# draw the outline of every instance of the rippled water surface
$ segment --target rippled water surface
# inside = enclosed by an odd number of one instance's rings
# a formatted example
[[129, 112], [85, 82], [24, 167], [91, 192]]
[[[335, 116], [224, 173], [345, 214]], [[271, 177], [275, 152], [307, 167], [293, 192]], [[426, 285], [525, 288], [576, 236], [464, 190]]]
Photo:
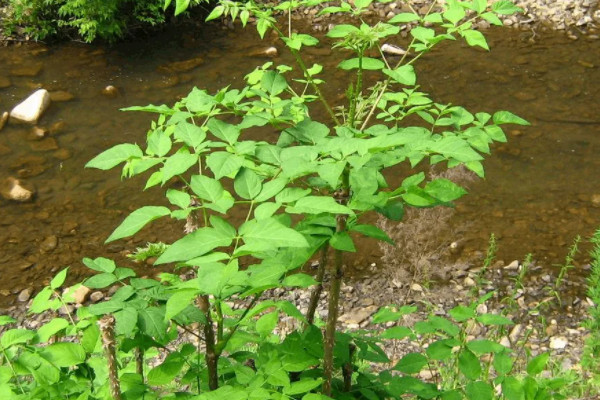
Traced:
[[[130, 211], [144, 204], [162, 204], [161, 190], [142, 191], [144, 179], [120, 180], [120, 171], [84, 170], [84, 163], [103, 150], [122, 141], [143, 143], [151, 118], [149, 114], [123, 113], [118, 108], [134, 105], [172, 103], [195, 86], [215, 90], [229, 84], [240, 85], [243, 75], [270, 59], [254, 55], [269, 44], [246, 32], [210, 31], [166, 35], [111, 48], [73, 43], [47, 47], [38, 44], [0, 48], [0, 88], [0, 111], [9, 110], [38, 87], [71, 93], [74, 99], [54, 102], [37, 125], [50, 129], [50, 136], [42, 141], [32, 139], [31, 126], [10, 124], [0, 132], [0, 180], [12, 175], [35, 187], [37, 194], [33, 203], [13, 203], [0, 199], [0, 289], [6, 302], [26, 286], [40, 287], [56, 270], [70, 264], [75, 278], [86, 274], [80, 260], [84, 257], [108, 256], [124, 263], [123, 253], [149, 241], [171, 241], [179, 236], [181, 227], [157, 222], [134, 239], [103, 245], [105, 239]], [[455, 239], [465, 244], [464, 257], [484, 249], [491, 232], [499, 238], [499, 258], [509, 261], [533, 252], [536, 259], [548, 265], [560, 262], [577, 233], [588, 237], [600, 222], [600, 41], [568, 40], [557, 34], [544, 35], [503, 30], [489, 32], [491, 53], [475, 50], [453, 42], [424, 57], [419, 69], [422, 87], [440, 101], [463, 105], [473, 111], [510, 110], [533, 122], [531, 127], [508, 128], [509, 144], [494, 147], [494, 154], [485, 161], [487, 179], [470, 184], [470, 195], [460, 200], [452, 224], [458, 227]], [[334, 66], [340, 58], [324, 50], [316, 50], [309, 61]], [[342, 74], [328, 77], [327, 96], [333, 99], [342, 96], [345, 88], [335, 86]], [[380, 250], [367, 244], [365, 255], [352, 261], [362, 265], [378, 260]], [[110, 97], [100, 93], [108, 84], [118, 88], [118, 96]], [[189, 65], [168, 66], [171, 62], [192, 60]], [[279, 61], [292, 65], [292, 60], [284, 54]]]

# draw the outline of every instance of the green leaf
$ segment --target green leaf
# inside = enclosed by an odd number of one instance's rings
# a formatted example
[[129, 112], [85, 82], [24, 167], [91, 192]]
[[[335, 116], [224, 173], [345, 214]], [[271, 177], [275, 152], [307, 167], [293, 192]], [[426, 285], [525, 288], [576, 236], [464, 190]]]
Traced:
[[241, 197], [247, 200], [251, 200], [257, 197], [260, 193], [262, 189], [262, 181], [257, 174], [253, 171], [247, 168], [242, 168], [237, 174], [234, 181], [234, 188], [237, 194]]
[[514, 362], [510, 356], [505, 352], [494, 354], [493, 363], [494, 368], [499, 375], [506, 375], [510, 373], [513, 367]]
[[61, 287], [65, 281], [66, 279], [69, 267], [62, 269], [51, 281], [50, 284], [51, 289], [55, 290]]
[[292, 136], [300, 142], [305, 143], [312, 144], [316, 144], [324, 138], [328, 136], [330, 129], [325, 125], [307, 118], [302, 121], [296, 125], [292, 127], [285, 130], [284, 133], [288, 134]]
[[148, 145], [146, 150], [146, 154], [161, 157], [165, 156], [171, 149], [172, 145], [171, 139], [169, 135], [162, 130], [158, 129], [153, 131], [148, 135], [147, 140]]
[[487, 0], [473, 0], [473, 10], [480, 14], [487, 9]]
[[133, 235], [143, 228], [148, 223], [159, 218], [170, 214], [170, 210], [168, 208], [160, 206], [144, 206], [134, 211], [127, 217], [123, 221], [112, 233], [105, 242], [106, 243]]
[[341, 24], [337, 25], [333, 25], [335, 26], [328, 32], [326, 36], [328, 37], [335, 38], [343, 38], [352, 33], [356, 33], [361, 31], [358, 28], [353, 25], [345, 24]]
[[283, 286], [294, 287], [307, 288], [318, 283], [312, 276], [305, 274], [301, 273], [297, 273], [286, 277], [283, 281]]
[[10, 330], [3, 332], [0, 338], [0, 345], [5, 349], [16, 344], [21, 344], [27, 342], [35, 337], [35, 332], [25, 329], [10, 329]]
[[456, 321], [458, 322], [462, 322], [470, 319], [475, 318], [476, 315], [474, 309], [470, 307], [460, 305], [455, 307], [449, 311], [449, 315]]
[[84, 362], [86, 358], [86, 355], [85, 351], [81, 345], [75, 343], [65, 342], [52, 344], [44, 348], [40, 354], [47, 360], [59, 368], [75, 366]]
[[474, 30], [467, 30], [463, 32], [463, 34], [465, 39], [470, 46], [478, 46], [483, 48], [487, 50], [489, 50], [489, 46], [488, 45], [485, 37], [480, 31]]
[[478, 358], [470, 350], [464, 349], [460, 353], [458, 357], [458, 365], [459, 369], [465, 376], [467, 378], [471, 380], [475, 380], [479, 378], [482, 371], [480, 363]]
[[50, 321], [39, 328], [37, 332], [40, 342], [44, 342], [48, 341], [51, 337], [60, 331], [66, 328], [70, 325], [68, 321], [62, 318], [55, 318]]
[[407, 337], [409, 337], [413, 335], [412, 331], [408, 328], [403, 326], [395, 326], [385, 330], [381, 336], [381, 337], [387, 339], [403, 339]]
[[414, 13], [399, 13], [393, 17], [387, 22], [392, 23], [406, 23], [420, 20], [420, 16]]
[[256, 325], [256, 331], [263, 336], [267, 336], [271, 334], [274, 329], [277, 325], [279, 318], [279, 311], [275, 311], [266, 314], [262, 316], [257, 320]]
[[493, 314], [483, 314], [476, 317], [476, 320], [484, 325], [496, 325], [498, 326], [511, 325], [515, 324], [511, 320], [501, 315]]
[[95, 168], [103, 170], [107, 170], [112, 168], [119, 164], [132, 158], [143, 158], [143, 151], [137, 145], [125, 143], [117, 145], [103, 152], [88, 162], [85, 166], [85, 168]]
[[164, 317], [164, 311], [156, 307], [151, 307], [138, 310], [139, 319], [138, 321], [140, 330], [145, 334], [159, 340], [165, 337], [167, 326]]
[[293, 229], [287, 227], [272, 217], [261, 220], [251, 220], [245, 223], [240, 227], [239, 232], [246, 244], [252, 245], [264, 249], [280, 247], [308, 247], [308, 243], [302, 234]]
[[2, 326], [13, 323], [17, 322], [15, 319], [7, 315], [0, 315], [0, 326]]
[[416, 85], [416, 76], [413, 65], [403, 65], [393, 70], [385, 69], [384, 68], [382, 72], [390, 77], [394, 81], [403, 85], [412, 86]]
[[318, 214], [322, 213], [343, 214], [353, 214], [351, 209], [336, 202], [334, 198], [327, 196], [308, 196], [300, 198], [296, 201], [293, 207], [287, 207], [286, 211], [293, 214]]
[[491, 12], [488, 12], [481, 14], [482, 19], [483, 18], [491, 24], [494, 25], [499, 26], [503, 26], [503, 22], [495, 14]]
[[306, 196], [311, 193], [311, 189], [291, 188], [286, 188], [276, 195], [275, 200], [279, 203], [291, 203], [297, 201], [297, 200]]
[[268, 70], [270, 71], [265, 71], [261, 80], [261, 88], [273, 96], [276, 96], [284, 91], [289, 86], [286, 80], [278, 71]]
[[347, 252], [357, 252], [351, 237], [347, 232], [336, 232], [331, 238], [329, 242], [331, 246], [335, 249]]
[[424, 43], [429, 43], [430, 40], [434, 38], [436, 32], [432, 29], [419, 26], [418, 26], [411, 29], [410, 34], [416, 39]]
[[[226, 8], [222, 5], [217, 5], [219, 6], [214, 7], [210, 14], [206, 17], [205, 21], [207, 22], [218, 18], [224, 13], [225, 9]], [[189, 5], [189, 0], [186, 0], [188, 3]], [[184, 7], [187, 8], [187, 7], [188, 6]]]
[[222, 177], [229, 176], [227, 177], [237, 174], [243, 163], [243, 159], [237, 155], [226, 152], [213, 152], [207, 157], [206, 162], [208, 166], [211, 170], [215, 176], [215, 179], [221, 179]]
[[178, 353], [172, 353], [167, 357], [163, 363], [152, 369], [148, 373], [148, 384], [158, 386], [166, 385], [173, 382], [179, 373], [180, 374], [185, 363], [185, 359]]
[[254, 211], [255, 219], [260, 220], [265, 219], [271, 217], [281, 206], [280, 204], [271, 202], [265, 202], [267, 203], [263, 203], [256, 207]]
[[503, 124], [508, 124], [529, 125], [531, 124], [527, 121], [510, 112], [506, 111], [499, 111], [493, 114], [493, 122], [498, 125]]
[[157, 259], [155, 264], [161, 264], [182, 261], [186, 261], [201, 256], [218, 247], [225, 247], [230, 245], [233, 241], [233, 237], [225, 234], [221, 231], [214, 228], [204, 227], [193, 232], [176, 241]]
[[358, 232], [364, 235], [378, 240], [387, 242], [394, 245], [394, 241], [388, 236], [386, 232], [377, 227], [373, 225], [359, 224], [360, 225], [355, 225], [350, 228], [351, 232], [352, 231]]
[[404, 215], [404, 206], [402, 201], [389, 201], [384, 207], [380, 207], [376, 208], [376, 211], [392, 221], [401, 221]]
[[206, 132], [201, 128], [193, 124], [189, 123], [185, 121], [181, 121], [175, 126], [174, 137], [179, 140], [183, 141], [187, 145], [196, 148], [202, 144], [206, 138]]
[[548, 363], [550, 355], [549, 353], [542, 353], [529, 361], [527, 365], [527, 372], [530, 376], [534, 376], [544, 371]]
[[107, 287], [118, 281], [117, 277], [111, 273], [103, 273], [92, 276], [84, 281], [84, 285], [91, 289], [98, 289]]
[[420, 372], [425, 365], [427, 365], [428, 361], [426, 357], [419, 353], [408, 353], [395, 365], [393, 369], [400, 371], [407, 374], [414, 374]]
[[[306, 393], [320, 386], [323, 380], [321, 378], [317, 379], [303, 378], [301, 380], [294, 382], [293, 381], [289, 387], [284, 387], [283, 391], [284, 395], [289, 396], [297, 395], [302, 393]], [[320, 399], [324, 399], [327, 397], [319, 397]], [[306, 399], [305, 395], [302, 400]]]
[[492, 400], [494, 397], [493, 387], [489, 384], [485, 382], [479, 381], [474, 382], [469, 382], [466, 386], [465, 390], [468, 400]]
[[455, 6], [451, 6], [443, 13], [443, 17], [454, 25], [455, 25], [462, 19], [466, 16], [465, 10], [459, 5], [453, 5]]
[[166, 191], [166, 196], [170, 203], [179, 207], [182, 209], [186, 209], [190, 207], [191, 201], [191, 197], [188, 193], [178, 190], [174, 189], [170, 189]]
[[514, 5], [513, 2], [506, 0], [501, 0], [492, 4], [492, 11], [498, 14], [505, 15], [511, 15], [515, 13], [521, 12], [523, 11], [521, 8]]
[[193, 192], [197, 195], [202, 199], [215, 203], [219, 201], [222, 198], [225, 191], [222, 185], [218, 180], [202, 175], [193, 175], [191, 179], [190, 186]]
[[473, 340], [467, 343], [467, 348], [477, 355], [488, 353], [498, 353], [506, 350], [506, 348], [502, 345], [493, 341], [485, 339], [478, 340]]
[[95, 259], [85, 258], [83, 259], [83, 263], [89, 268], [96, 271], [101, 272], [110, 273], [115, 272], [116, 266], [114, 261], [103, 257], [99, 257]]
[[236, 126], [214, 118], [211, 118], [207, 124], [209, 131], [214, 135], [220, 139], [232, 145], [237, 142], [240, 134], [240, 128]]
[[165, 163], [161, 170], [162, 174], [162, 184], [166, 183], [170, 179], [174, 176], [182, 174], [198, 162], [198, 155], [188, 153], [184, 151], [181, 151], [173, 155], [168, 158]]
[[525, 394], [522, 383], [518, 378], [511, 376], [505, 378], [501, 385], [502, 389], [502, 393], [506, 400], [525, 400]]
[[464, 189], [453, 182], [447, 179], [443, 178], [439, 178], [427, 183], [424, 189], [427, 194], [440, 201], [445, 203], [453, 201], [461, 197], [467, 193]]
[[[379, 70], [385, 68], [385, 63], [381, 60], [368, 57], [362, 57], [362, 69], [367, 70]], [[361, 65], [360, 64], [360, 58], [352, 58], [347, 60], [342, 61], [337, 67], [344, 70], [358, 69]]]
[[180, 289], [170, 296], [166, 304], [165, 316], [165, 320], [169, 320], [176, 316], [187, 307], [193, 304], [193, 300], [197, 297], [198, 293], [198, 289]]
[[276, 178], [267, 182], [263, 183], [261, 192], [255, 199], [256, 202], [263, 202], [270, 199], [278, 194], [284, 189], [288, 182], [287, 178]]

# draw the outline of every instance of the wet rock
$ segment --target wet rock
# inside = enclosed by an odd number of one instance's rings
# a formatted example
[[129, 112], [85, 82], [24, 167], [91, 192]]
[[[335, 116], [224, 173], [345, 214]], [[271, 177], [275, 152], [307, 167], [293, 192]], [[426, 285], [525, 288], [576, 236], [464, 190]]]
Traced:
[[18, 301], [21, 302], [27, 302], [31, 297], [32, 292], [31, 288], [26, 288], [20, 292], [17, 298]]
[[10, 114], [11, 118], [24, 122], [31, 123], [36, 123], [37, 121], [50, 104], [50, 96], [47, 90], [41, 89], [35, 92], [13, 109]]
[[168, 75], [170, 76], [165, 76], [153, 85], [155, 86], [153, 87], [160, 89], [169, 88], [174, 86], [181, 82], [177, 75]]
[[278, 56], [278, 51], [276, 47], [272, 46], [265, 48], [260, 48], [252, 50], [248, 53], [249, 56], [254, 57], [269, 57], [273, 58]]
[[103, 293], [99, 291], [94, 291], [90, 296], [90, 301], [93, 303], [97, 303], [103, 299], [105, 297]]
[[0, 131], [4, 128], [9, 118], [9, 114], [8, 112], [4, 112], [0, 118]]
[[0, 156], [9, 154], [11, 153], [11, 149], [10, 148], [6, 146], [1, 143], [0, 144]]
[[35, 191], [25, 188], [19, 180], [12, 177], [9, 177], [3, 181], [0, 185], [0, 195], [6, 199], [20, 202], [24, 202], [28, 201], [32, 199]]
[[62, 161], [65, 161], [71, 158], [72, 156], [72, 152], [69, 150], [64, 148], [60, 148], [51, 155], [55, 158]]
[[6, 88], [11, 86], [12, 84], [11, 80], [8, 77], [0, 76], [0, 89]]
[[554, 350], [558, 350], [563, 349], [567, 346], [569, 342], [568, 341], [565, 337], [559, 336], [555, 336], [550, 339], [549, 348]]
[[48, 137], [44, 139], [36, 142], [31, 142], [30, 146], [33, 151], [38, 151], [42, 152], [55, 150], [59, 149], [57, 141], [52, 137]]
[[73, 293], [73, 298], [75, 303], [78, 304], [82, 304], [86, 302], [90, 296], [91, 290], [91, 289], [83, 285], [80, 285]]
[[58, 91], [54, 91], [50, 92], [50, 97], [53, 102], [62, 102], [69, 101], [73, 99], [74, 99], [74, 95], [69, 92], [60, 90]]
[[405, 54], [408, 52], [407, 51], [397, 46], [390, 44], [385, 43], [387, 44], [382, 45], [381, 50], [383, 52], [387, 54], [400, 56]]
[[112, 85], [109, 85], [105, 87], [101, 92], [102, 95], [113, 98], [113, 97], [117, 97], [120, 94], [118, 88]]
[[52, 251], [56, 248], [58, 244], [58, 240], [57, 236], [53, 235], [46, 237], [40, 244], [40, 251], [43, 253], [48, 253]]
[[593, 194], [591, 197], [591, 201], [593, 206], [596, 207], [600, 207], [600, 194]]
[[196, 57], [188, 60], [174, 62], [157, 67], [159, 72], [173, 73], [186, 72], [196, 68], [201, 65], [205, 61], [200, 57]]
[[536, 99], [536, 95], [530, 92], [521, 91], [515, 93], [514, 96], [517, 100], [524, 101], [531, 101]]
[[49, 130], [45, 128], [36, 126], [29, 132], [28, 138], [30, 140], [40, 140], [44, 138], [49, 135]]
[[34, 77], [38, 75], [41, 71], [43, 67], [43, 63], [35, 63], [37, 64], [33, 64], [21, 66], [15, 68], [10, 71], [11, 75], [15, 76], [30, 77]]
[[64, 131], [66, 126], [66, 122], [61, 120], [54, 123], [50, 126], [49, 130], [52, 135], [55, 135]]

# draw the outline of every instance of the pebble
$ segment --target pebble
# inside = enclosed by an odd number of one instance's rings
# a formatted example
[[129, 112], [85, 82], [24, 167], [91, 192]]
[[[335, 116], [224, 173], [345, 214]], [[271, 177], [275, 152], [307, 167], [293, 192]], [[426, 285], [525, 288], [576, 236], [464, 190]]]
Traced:
[[565, 337], [559, 336], [555, 336], [550, 339], [549, 348], [554, 350], [558, 350], [563, 349], [567, 346], [569, 342], [568, 341]]
[[7, 122], [9, 118], [9, 114], [8, 112], [4, 112], [0, 118], [0, 131], [5, 127]]
[[91, 290], [91, 289], [83, 285], [81, 285], [75, 290], [73, 294], [73, 298], [76, 304], [84, 304], [90, 296]]
[[46, 237], [40, 244], [40, 251], [43, 253], [47, 253], [52, 251], [56, 248], [58, 244], [58, 240], [57, 236], [53, 235]]
[[25, 188], [20, 180], [10, 177], [0, 183], [0, 195], [6, 199], [21, 202], [26, 202], [32, 199], [35, 191]]
[[464, 286], [467, 287], [472, 287], [476, 286], [476, 282], [470, 277], [466, 277], [463, 282]]
[[109, 85], [102, 89], [101, 94], [107, 97], [115, 97], [119, 95], [119, 91], [116, 87], [112, 85]]
[[53, 102], [64, 102], [72, 100], [75, 96], [71, 93], [66, 91], [58, 90], [60, 91], [54, 91], [50, 92], [50, 97]]
[[48, 151], [57, 150], [59, 147], [57, 142], [55, 138], [51, 137], [48, 137], [42, 140], [30, 143], [30, 146], [33, 151], [44, 152]]
[[26, 302], [30, 299], [32, 292], [33, 291], [29, 288], [26, 288], [21, 291], [18, 296], [17, 299], [19, 302]]
[[105, 297], [103, 293], [100, 291], [96, 291], [90, 294], [90, 300], [92, 303], [96, 303], [100, 301]]
[[29, 77], [34, 77], [38, 75], [41, 71], [44, 65], [40, 62], [41, 63], [37, 63], [24, 66], [20, 66], [11, 70], [10, 72], [12, 76]]
[[3, 76], [0, 76], [0, 89], [2, 89], [10, 87], [12, 84], [11, 80], [7, 77]]

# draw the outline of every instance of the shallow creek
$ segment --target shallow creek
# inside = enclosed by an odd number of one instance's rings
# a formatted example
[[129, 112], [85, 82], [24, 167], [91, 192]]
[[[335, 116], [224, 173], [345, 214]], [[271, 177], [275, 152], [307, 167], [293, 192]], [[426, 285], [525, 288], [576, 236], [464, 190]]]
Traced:
[[[110, 48], [73, 43], [45, 47], [37, 44], [0, 48], [0, 111], [9, 110], [39, 86], [60, 93], [37, 125], [51, 130], [47, 139], [33, 140], [31, 126], [10, 124], [0, 132], [0, 180], [12, 175], [34, 186], [37, 193], [33, 202], [20, 204], [0, 199], [0, 305], [10, 302], [24, 287], [41, 287], [58, 269], [69, 265], [75, 279], [88, 274], [81, 261], [82, 257], [108, 256], [125, 263], [124, 252], [151, 241], [171, 242], [180, 235], [180, 227], [159, 221], [132, 239], [104, 245], [104, 240], [129, 212], [145, 204], [160, 204], [164, 201], [160, 190], [141, 191], [145, 178], [120, 181], [120, 171], [84, 170], [84, 164], [101, 151], [121, 142], [143, 142], [152, 115], [120, 112], [119, 108], [134, 105], [172, 103], [195, 86], [215, 90], [230, 84], [240, 85], [244, 75], [270, 59], [256, 54], [270, 45], [247, 31], [206, 30], [202, 32], [171, 33]], [[485, 161], [487, 179], [469, 184], [470, 194], [459, 201], [452, 222], [456, 229], [454, 240], [464, 244], [463, 258], [484, 250], [491, 232], [498, 236], [499, 258], [509, 262], [531, 252], [540, 263], [549, 267], [562, 261], [575, 235], [589, 236], [600, 223], [600, 41], [570, 40], [558, 34], [533, 35], [508, 29], [488, 32], [492, 52], [478, 51], [453, 42], [426, 56], [418, 69], [423, 89], [431, 93], [436, 101], [463, 105], [472, 111], [509, 110], [533, 122], [531, 127], [508, 127], [509, 143], [494, 148], [493, 155]], [[365, 242], [363, 256], [353, 259], [356, 269], [377, 261], [381, 254], [377, 247]], [[316, 50], [308, 61], [335, 66], [340, 58], [324, 50]], [[333, 99], [343, 95], [345, 88], [329, 84], [327, 96]], [[108, 84], [117, 87], [118, 94], [110, 97], [101, 93]], [[281, 61], [292, 66], [292, 60], [284, 54]], [[338, 81], [341, 73], [328, 77], [331, 83]], [[191, 60], [187, 65], [169, 63]]]

